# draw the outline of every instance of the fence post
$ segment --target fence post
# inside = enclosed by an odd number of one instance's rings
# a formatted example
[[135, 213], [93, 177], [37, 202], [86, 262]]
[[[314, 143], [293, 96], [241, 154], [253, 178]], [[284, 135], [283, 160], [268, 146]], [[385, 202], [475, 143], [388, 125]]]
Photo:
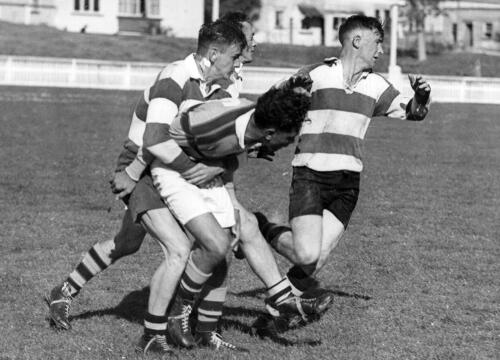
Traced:
[[10, 83], [12, 80], [13, 65], [13, 61], [12, 57], [8, 56], [5, 65], [5, 81], [6, 83]]
[[72, 59], [70, 71], [68, 81], [70, 85], [74, 85], [76, 83], [77, 73], [77, 63], [76, 59]]
[[125, 89], [130, 89], [131, 83], [131, 64], [129, 63], [127, 63], [125, 67], [124, 78], [124, 84], [123, 84]]
[[460, 97], [460, 103], [462, 103], [466, 102], [466, 94], [467, 82], [464, 78], [461, 82]]

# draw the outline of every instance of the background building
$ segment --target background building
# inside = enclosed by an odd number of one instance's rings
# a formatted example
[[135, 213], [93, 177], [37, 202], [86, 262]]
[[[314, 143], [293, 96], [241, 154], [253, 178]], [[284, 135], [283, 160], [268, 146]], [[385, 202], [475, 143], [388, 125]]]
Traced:
[[432, 16], [428, 16], [426, 20], [425, 29], [429, 36], [456, 47], [462, 48], [485, 49], [500, 50], [500, 1], [496, 0], [462, 0], [460, 1], [443, 1], [439, 3], [439, 11]]
[[282, 43], [301, 45], [318, 45], [335, 46], [339, 45], [337, 33], [340, 25], [347, 17], [360, 13], [370, 16], [378, 17], [383, 23], [388, 23], [391, 4], [402, 2], [395, 0], [261, 0], [262, 6], [260, 19], [257, 25], [258, 30], [256, 37], [259, 42]]
[[181, 1], [171, 0], [0, 0], [0, 20], [22, 23], [27, 25], [34, 24], [44, 24], [68, 31], [110, 34], [121, 33], [166, 33], [179, 37], [197, 37], [199, 28], [203, 22], [203, 1], [197, 0], [185, 0]]

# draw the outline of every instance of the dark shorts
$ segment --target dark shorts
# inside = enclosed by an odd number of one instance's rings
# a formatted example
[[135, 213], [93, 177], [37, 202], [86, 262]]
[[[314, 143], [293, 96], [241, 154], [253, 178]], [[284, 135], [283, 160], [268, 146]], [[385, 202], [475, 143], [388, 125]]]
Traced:
[[138, 222], [142, 214], [149, 210], [163, 208], [167, 207], [154, 185], [151, 176], [148, 171], [148, 173], [142, 176], [131, 194], [124, 200], [131, 212], [134, 222]]
[[322, 215], [325, 209], [334, 214], [343, 224], [346, 229], [356, 205], [359, 193], [360, 173], [349, 171], [335, 171], [321, 172], [310, 169], [306, 167], [294, 167], [291, 188], [290, 187], [289, 219], [304, 215]]

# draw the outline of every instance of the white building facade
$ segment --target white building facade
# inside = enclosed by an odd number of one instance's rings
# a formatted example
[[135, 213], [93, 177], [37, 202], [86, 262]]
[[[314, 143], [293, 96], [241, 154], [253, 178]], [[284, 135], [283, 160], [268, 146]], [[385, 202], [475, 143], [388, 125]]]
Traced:
[[259, 42], [282, 43], [298, 45], [317, 45], [336, 46], [340, 45], [338, 38], [338, 28], [345, 19], [352, 15], [361, 13], [379, 18], [384, 23], [389, 21], [391, 5], [402, 3], [397, 0], [261, 0], [262, 6], [260, 19], [256, 25], [258, 30], [256, 38]]
[[27, 25], [44, 24], [68, 31], [108, 34], [125, 33], [149, 33], [153, 34], [164, 33], [178, 37], [196, 38], [203, 21], [204, 0], [185, 0], [181, 1], [171, 0], [0, 0], [0, 20], [21, 23]]

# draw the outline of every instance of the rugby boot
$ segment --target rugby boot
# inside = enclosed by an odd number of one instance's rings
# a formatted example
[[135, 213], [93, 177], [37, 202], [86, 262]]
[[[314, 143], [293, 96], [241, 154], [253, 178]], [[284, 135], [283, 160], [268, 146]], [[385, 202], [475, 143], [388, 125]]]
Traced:
[[135, 352], [138, 353], [144, 354], [152, 353], [166, 355], [172, 355], [173, 351], [167, 343], [166, 336], [157, 334], [154, 335], [150, 334], [143, 334], [135, 348]]
[[193, 348], [196, 344], [195, 340], [192, 334], [190, 323], [190, 315], [193, 309], [193, 303], [182, 299], [178, 297], [176, 297], [169, 316], [167, 326], [167, 335], [172, 344], [179, 347], [188, 348]]
[[73, 299], [70, 292], [68, 283], [64, 281], [64, 283], [53, 288], [50, 293], [46, 299], [49, 305], [49, 316], [51, 323], [56, 329], [67, 330], [71, 330], [71, 325], [69, 321], [69, 314], [71, 306]]
[[224, 350], [229, 350], [237, 352], [245, 353], [249, 353], [249, 350], [245, 348], [232, 344], [222, 339], [222, 336], [218, 333], [214, 331], [210, 331], [208, 332], [197, 332], [195, 335], [196, 342], [198, 346], [203, 347], [208, 347], [212, 349], [217, 351]]
[[266, 301], [266, 308], [273, 317], [275, 322], [276, 328], [280, 332], [306, 325], [308, 323], [318, 320], [323, 313], [329, 308], [333, 300], [333, 296], [329, 293], [323, 293], [316, 297], [312, 298], [306, 298], [295, 296], [291, 294], [286, 298], [278, 303], [273, 303]]

